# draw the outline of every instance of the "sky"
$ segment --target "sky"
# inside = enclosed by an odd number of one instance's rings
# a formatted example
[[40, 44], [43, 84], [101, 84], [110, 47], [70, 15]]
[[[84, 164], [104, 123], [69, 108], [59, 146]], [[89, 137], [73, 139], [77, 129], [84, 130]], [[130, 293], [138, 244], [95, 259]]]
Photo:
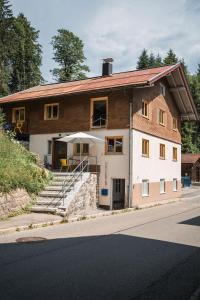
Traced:
[[43, 55], [42, 66], [41, 68], [44, 79], [48, 82], [54, 81], [50, 72], [56, 65], [52, 58], [54, 53], [50, 41], [52, 36], [56, 35], [58, 29], [63, 28], [67, 29], [71, 31], [82, 39], [84, 43], [84, 53], [87, 58], [86, 63], [90, 68], [89, 76], [101, 75], [101, 66], [103, 58], [110, 57], [114, 58], [113, 69], [114, 72], [126, 71], [135, 69], [138, 57], [145, 47], [149, 52], [158, 53], [162, 56], [166, 55], [167, 51], [171, 48], [175, 51], [178, 57], [184, 58], [190, 72], [194, 73], [200, 60], [200, 0], [90, 0], [10, 0], [13, 10], [15, 16], [22, 11], [35, 28], [40, 31], [39, 43], [42, 45]]

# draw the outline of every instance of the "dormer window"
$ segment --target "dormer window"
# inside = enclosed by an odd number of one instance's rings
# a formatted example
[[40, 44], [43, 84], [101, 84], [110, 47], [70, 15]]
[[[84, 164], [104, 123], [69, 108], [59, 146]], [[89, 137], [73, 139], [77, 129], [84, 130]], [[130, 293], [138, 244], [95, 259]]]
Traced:
[[164, 126], [165, 124], [165, 112], [163, 110], [159, 109], [159, 124]]
[[176, 131], [177, 129], [177, 119], [175, 118], [173, 118], [173, 130]]
[[108, 100], [107, 97], [102, 97], [104, 98], [95, 98], [91, 99], [91, 127], [94, 128], [99, 128], [106, 127], [107, 125], [107, 116], [108, 118], [107, 111], [107, 104]]
[[160, 84], [160, 94], [164, 96], [165, 96], [166, 92], [165, 85], [161, 83]]

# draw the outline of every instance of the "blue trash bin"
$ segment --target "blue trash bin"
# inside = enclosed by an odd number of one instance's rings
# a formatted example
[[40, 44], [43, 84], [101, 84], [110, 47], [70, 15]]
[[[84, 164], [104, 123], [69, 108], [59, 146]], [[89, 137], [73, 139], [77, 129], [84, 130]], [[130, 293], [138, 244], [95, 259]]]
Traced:
[[190, 187], [191, 183], [191, 180], [189, 176], [185, 176], [181, 178], [182, 186], [185, 187]]

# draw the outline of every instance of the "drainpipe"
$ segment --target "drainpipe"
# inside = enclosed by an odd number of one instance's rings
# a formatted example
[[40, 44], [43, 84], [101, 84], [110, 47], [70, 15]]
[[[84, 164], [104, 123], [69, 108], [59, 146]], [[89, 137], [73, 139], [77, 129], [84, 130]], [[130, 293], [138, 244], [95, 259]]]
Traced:
[[[133, 114], [133, 94], [132, 92], [132, 96], [129, 103], [129, 182], [128, 199], [128, 206], [129, 208], [132, 207], [132, 203], [133, 187], [132, 176], [133, 152], [133, 136], [132, 132]], [[133, 90], [132, 91], [133, 93]]]

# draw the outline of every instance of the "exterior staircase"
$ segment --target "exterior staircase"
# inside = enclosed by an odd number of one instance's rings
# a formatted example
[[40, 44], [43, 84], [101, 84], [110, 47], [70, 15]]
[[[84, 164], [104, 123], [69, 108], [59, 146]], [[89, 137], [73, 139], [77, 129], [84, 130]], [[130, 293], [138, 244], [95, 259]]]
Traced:
[[[32, 208], [31, 210], [34, 212], [41, 212], [58, 213], [63, 211], [64, 209], [63, 205], [64, 201], [64, 200], [67, 196], [67, 192], [68, 194], [73, 188], [76, 183], [79, 179], [74, 178], [74, 174], [72, 173], [63, 173], [59, 172], [61, 173], [53, 173], [53, 179], [49, 185], [39, 194], [37, 200], [35, 204]], [[65, 186], [65, 189], [62, 188]], [[73, 177], [73, 182], [72, 180]]]
[[79, 211], [85, 209], [90, 206], [96, 207], [97, 193], [96, 195], [97, 185], [97, 175], [88, 172], [89, 168], [89, 162], [86, 156], [79, 164], [71, 173], [67, 172], [68, 173], [54, 172], [53, 175], [53, 179], [49, 185], [39, 194], [37, 200], [35, 204], [32, 208], [32, 212], [40, 212], [53, 213], [58, 214], [63, 216], [74, 213], [79, 210]]

